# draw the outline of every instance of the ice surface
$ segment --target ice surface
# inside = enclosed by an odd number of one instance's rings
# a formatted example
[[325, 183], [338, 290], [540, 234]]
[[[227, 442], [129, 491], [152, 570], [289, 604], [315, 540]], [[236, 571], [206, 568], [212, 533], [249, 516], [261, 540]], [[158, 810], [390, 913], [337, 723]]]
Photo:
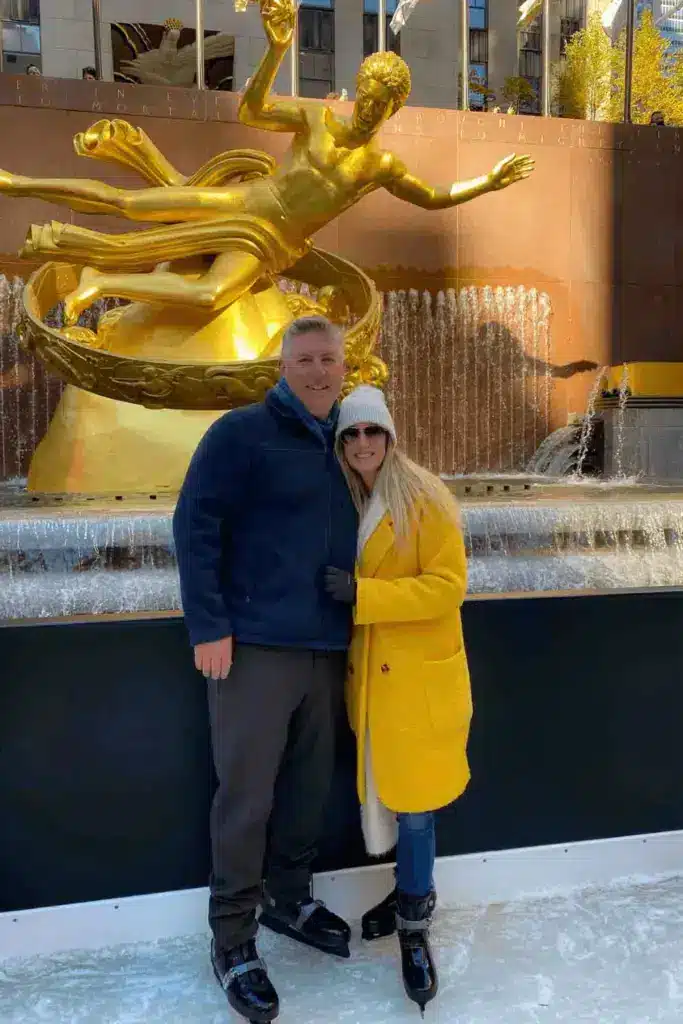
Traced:
[[[570, 1024], [679, 1024], [683, 1017], [683, 878], [578, 893], [572, 896], [438, 913], [432, 932], [442, 980], [439, 996], [427, 1011], [427, 1024]], [[236, 1020], [211, 974], [206, 936], [0, 963], [0, 1021], [4, 1024], [214, 1024]], [[352, 960], [337, 961], [263, 931], [259, 942], [282, 1001], [280, 1024], [419, 1024], [419, 1011], [403, 996], [394, 937], [369, 944], [354, 941]]]

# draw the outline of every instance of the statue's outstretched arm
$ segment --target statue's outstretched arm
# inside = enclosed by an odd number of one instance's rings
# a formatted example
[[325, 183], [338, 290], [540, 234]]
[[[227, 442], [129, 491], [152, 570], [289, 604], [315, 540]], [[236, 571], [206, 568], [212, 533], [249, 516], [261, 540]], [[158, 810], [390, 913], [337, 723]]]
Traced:
[[499, 190], [527, 177], [533, 170], [533, 160], [526, 156], [519, 157], [514, 154], [500, 161], [490, 173], [467, 181], [454, 183], [449, 189], [440, 189], [429, 185], [409, 173], [396, 162], [396, 175], [384, 185], [396, 197], [426, 209], [434, 210], [450, 208], [492, 191]]
[[272, 131], [295, 132], [304, 125], [303, 106], [295, 97], [290, 100], [274, 99], [269, 95], [282, 60], [291, 45], [296, 9], [292, 0], [262, 0], [261, 13], [265, 31], [269, 41], [269, 46], [258, 68], [248, 83], [239, 107], [239, 120], [246, 125]]

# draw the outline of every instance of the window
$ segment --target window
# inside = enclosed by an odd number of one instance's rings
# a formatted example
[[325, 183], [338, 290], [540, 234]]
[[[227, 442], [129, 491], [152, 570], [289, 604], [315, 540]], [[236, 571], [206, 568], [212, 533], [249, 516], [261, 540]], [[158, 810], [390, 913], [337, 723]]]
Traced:
[[486, 95], [475, 88], [478, 83], [487, 88], [488, 82], [488, 0], [468, 0], [469, 14], [469, 56], [470, 74], [469, 105], [470, 109], [480, 110], [486, 109], [487, 103]]
[[488, 0], [469, 0], [469, 24], [471, 30], [486, 30], [488, 27], [487, 14]]
[[574, 34], [580, 30], [581, 26], [580, 20], [575, 18], [562, 18], [560, 22], [560, 53], [564, 54], [566, 46]]
[[520, 32], [519, 36], [520, 42], [520, 52], [524, 51], [541, 52], [541, 35], [540, 26], [533, 26], [531, 29]]
[[542, 49], [540, 19], [537, 19], [527, 30], [520, 33], [519, 75], [527, 80], [536, 93], [534, 101], [520, 105], [520, 113], [540, 113], [540, 100], [542, 68]]
[[485, 110], [487, 106], [487, 99], [486, 95], [476, 90], [476, 84], [480, 84], [485, 87], [488, 85], [488, 68], [487, 63], [470, 63], [469, 109], [474, 110]]
[[39, 21], [39, 0], [0, 0], [0, 20], [37, 24]]
[[[366, 57], [378, 50], [378, 5], [377, 0], [364, 0], [363, 29], [363, 56]], [[387, 49], [400, 55], [400, 36], [394, 35], [390, 28], [390, 24], [397, 5], [397, 0], [386, 0], [386, 13], [387, 11], [385, 34]]]
[[2, 26], [2, 48], [5, 53], [20, 53], [37, 55], [41, 53], [40, 40], [40, 29], [39, 25], [25, 24], [17, 22], [5, 22]]
[[299, 51], [300, 79], [299, 83], [300, 95], [307, 97], [323, 98], [334, 89], [334, 13], [331, 0], [327, 3], [323, 0], [314, 7], [303, 3], [299, 10]]
[[485, 30], [470, 30], [470, 36], [469, 59], [471, 65], [478, 64], [487, 64], [488, 60], [488, 32]]
[[585, 5], [584, 0], [560, 0], [559, 9], [560, 7], [560, 18], [577, 21], [581, 24], [585, 22]]

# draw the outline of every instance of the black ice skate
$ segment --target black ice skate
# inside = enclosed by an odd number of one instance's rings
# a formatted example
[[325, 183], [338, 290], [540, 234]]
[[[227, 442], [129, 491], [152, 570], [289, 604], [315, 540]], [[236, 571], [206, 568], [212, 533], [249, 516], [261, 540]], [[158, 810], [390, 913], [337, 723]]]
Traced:
[[435, 904], [435, 892], [425, 897], [410, 896], [399, 892], [396, 918], [401, 954], [402, 971], [405, 990], [409, 998], [418, 1005], [423, 1016], [425, 1007], [437, 994], [438, 986], [438, 978], [429, 942], [428, 934], [432, 910]]
[[363, 939], [369, 941], [392, 935], [396, 931], [397, 891], [395, 887], [383, 900], [364, 914], [361, 920]]
[[276, 1019], [279, 1013], [279, 1002], [278, 995], [268, 977], [264, 961], [258, 955], [254, 939], [225, 952], [217, 952], [214, 940], [211, 946], [211, 959], [215, 976], [225, 993], [232, 1008], [252, 1024], [267, 1024]]
[[349, 926], [343, 919], [329, 911], [321, 901], [310, 898], [294, 903], [288, 903], [277, 901], [265, 895], [262, 912], [259, 918], [259, 924], [322, 952], [345, 958], [350, 958], [349, 942], [351, 933]]

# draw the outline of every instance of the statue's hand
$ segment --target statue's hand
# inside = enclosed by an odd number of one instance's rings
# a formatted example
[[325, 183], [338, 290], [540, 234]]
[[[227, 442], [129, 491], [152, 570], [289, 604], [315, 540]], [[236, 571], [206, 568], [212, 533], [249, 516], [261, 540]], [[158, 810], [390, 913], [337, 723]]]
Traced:
[[268, 39], [272, 46], [279, 48], [286, 48], [291, 44], [297, 12], [294, 0], [262, 0], [261, 7], [261, 14], [265, 32]]
[[534, 160], [528, 156], [519, 156], [512, 154], [499, 162], [489, 174], [490, 190], [499, 190], [527, 177], [531, 174], [534, 168]]

